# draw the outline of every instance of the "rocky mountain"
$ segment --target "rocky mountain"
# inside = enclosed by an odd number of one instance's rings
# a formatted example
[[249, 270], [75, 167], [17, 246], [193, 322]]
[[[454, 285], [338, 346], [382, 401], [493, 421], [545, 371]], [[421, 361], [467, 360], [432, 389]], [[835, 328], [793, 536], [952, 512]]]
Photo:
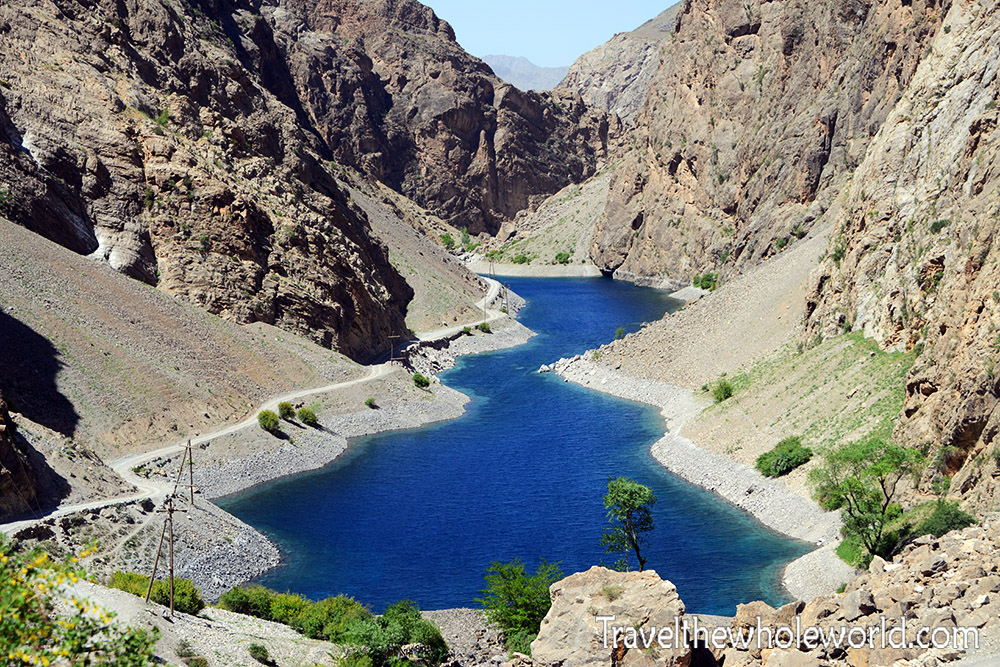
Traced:
[[[523, 92], [497, 78], [486, 64], [460, 49], [451, 27], [428, 8], [412, 0], [325, 0], [319, 3], [285, 0], [275, 6], [261, 6], [260, 27], [274, 35], [278, 70], [288, 73], [281, 86], [304, 116], [311, 119], [338, 161], [353, 165], [458, 227], [467, 227], [471, 233], [495, 232], [501, 221], [572, 182], [579, 182], [593, 173], [598, 162], [605, 157], [615, 120], [586, 106], [579, 97], [565, 91], [548, 94]], [[271, 61], [261, 61], [261, 69], [273, 69]]]
[[564, 78], [569, 71], [569, 67], [539, 67], [524, 57], [500, 55], [485, 55], [482, 59], [500, 79], [522, 90], [546, 91], [556, 87]]
[[804, 236], [822, 218], [902, 94], [943, 21], [949, 2], [847, 1], [811, 4], [787, 1], [687, 0], [679, 11], [674, 35], [663, 45], [662, 60], [612, 182], [604, 221], [598, 224], [592, 248], [593, 259], [605, 271], [624, 276], [666, 276], [683, 282], [707, 270], [737, 271], [775, 253]]
[[612, 112], [630, 124], [645, 105], [652, 81], [661, 63], [661, 52], [663, 45], [672, 35], [681, 4], [675, 4], [635, 30], [615, 35], [612, 39], [579, 57], [570, 68], [558, 88], [580, 94], [586, 102], [597, 108]]
[[404, 315], [413, 293], [373, 235], [366, 216], [338, 181], [347, 165], [388, 186], [451, 223], [474, 232], [495, 230], [501, 220], [566, 185], [588, 177], [605, 154], [614, 122], [568, 93], [524, 93], [496, 78], [485, 64], [461, 50], [449, 25], [413, 0], [235, 1], [101, 0], [20, 0], [0, 6], [0, 31], [5, 55], [0, 64], [0, 214], [77, 252], [101, 258], [116, 269], [233, 321], [272, 323], [365, 361], [387, 351], [389, 335], [405, 334]]
[[952, 490], [982, 509], [994, 509], [999, 499], [996, 480], [1000, 473], [997, 354], [1000, 349], [1000, 268], [996, 243], [1000, 229], [1000, 136], [997, 132], [999, 87], [997, 55], [1000, 51], [1000, 5], [996, 2], [952, 3], [904, 95], [885, 121], [845, 191], [826, 260], [813, 277], [807, 305], [807, 336], [828, 336], [847, 327], [863, 331], [887, 349], [918, 349], [921, 353], [907, 380], [905, 406], [895, 431], [899, 440], [928, 450], [930, 464], [924, 479], [940, 474], [953, 478]]

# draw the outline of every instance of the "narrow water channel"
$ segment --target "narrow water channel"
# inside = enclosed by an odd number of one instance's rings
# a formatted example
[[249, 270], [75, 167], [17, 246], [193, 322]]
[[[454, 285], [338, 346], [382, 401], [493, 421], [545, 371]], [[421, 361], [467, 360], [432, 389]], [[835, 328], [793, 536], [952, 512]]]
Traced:
[[774, 605], [787, 601], [779, 583], [783, 564], [805, 552], [806, 546], [776, 534], [717, 497], [669, 474], [651, 458], [649, 447], [663, 432], [662, 419], [654, 408], [606, 396], [536, 372], [539, 366], [610, 341], [619, 325], [631, 332], [681, 305], [661, 292], [605, 279], [510, 279], [511, 288], [529, 301], [519, 319], [539, 335], [522, 347], [465, 358], [441, 380], [473, 398], [461, 419], [413, 430], [388, 433], [357, 440], [348, 455], [326, 469], [273, 483], [220, 502], [224, 508], [276, 539], [287, 556], [285, 564], [258, 581], [276, 590], [291, 590], [315, 599], [345, 592], [378, 610], [399, 599], [412, 599], [425, 609], [473, 606], [490, 561], [520, 558], [532, 567], [541, 558], [559, 562], [566, 574], [615, 560], [598, 543], [606, 519], [601, 499], [609, 476], [627, 476], [652, 487], [656, 492], [655, 527], [646, 549], [648, 567], [674, 582], [690, 611], [732, 615], [736, 604], [760, 598]]

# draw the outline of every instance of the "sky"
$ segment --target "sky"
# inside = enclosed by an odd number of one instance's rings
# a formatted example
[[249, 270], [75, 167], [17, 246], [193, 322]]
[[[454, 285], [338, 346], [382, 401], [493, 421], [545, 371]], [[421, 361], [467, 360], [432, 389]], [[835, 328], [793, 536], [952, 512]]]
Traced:
[[545, 67], [568, 66], [580, 55], [605, 42], [616, 33], [632, 30], [674, 4], [676, 0], [462, 0], [421, 0], [452, 25], [462, 48], [476, 56], [493, 55], [525, 56], [536, 65]]

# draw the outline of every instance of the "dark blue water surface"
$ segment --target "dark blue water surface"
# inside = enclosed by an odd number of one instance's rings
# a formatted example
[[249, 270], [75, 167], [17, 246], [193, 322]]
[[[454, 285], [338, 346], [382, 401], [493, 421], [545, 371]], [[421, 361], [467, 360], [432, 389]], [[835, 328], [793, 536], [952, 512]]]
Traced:
[[649, 447], [663, 432], [663, 422], [655, 408], [613, 398], [535, 371], [539, 366], [610, 341], [619, 325], [631, 331], [680, 305], [661, 292], [605, 279], [509, 279], [512, 289], [529, 301], [518, 319], [539, 334], [526, 345], [503, 351], [463, 358], [457, 367], [441, 376], [445, 383], [473, 397], [464, 416], [450, 422], [358, 439], [345, 457], [324, 470], [279, 481], [225, 500], [223, 507], [274, 538], [285, 551], [286, 563], [258, 581], [268, 587], [300, 593], [314, 599], [345, 592], [377, 610], [404, 597], [427, 609], [473, 606], [491, 561], [519, 558], [533, 566], [541, 558], [559, 562], [567, 575], [616, 558], [605, 554], [599, 542], [606, 520], [602, 500], [608, 476], [627, 476], [652, 487], [656, 492], [655, 527], [645, 551], [649, 567], [674, 582], [689, 609], [703, 613], [732, 614], [736, 604], [760, 598], [775, 605], [786, 601], [779, 580], [782, 564], [806, 551], [806, 545], [785, 539], [713, 495], [669, 474], [651, 458]]

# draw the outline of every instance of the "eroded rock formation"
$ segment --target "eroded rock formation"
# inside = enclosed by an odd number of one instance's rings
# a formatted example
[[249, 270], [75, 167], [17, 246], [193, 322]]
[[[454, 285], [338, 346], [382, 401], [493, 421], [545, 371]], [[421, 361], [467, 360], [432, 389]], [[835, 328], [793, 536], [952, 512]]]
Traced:
[[8, 412], [8, 406], [0, 391], [0, 520], [27, 513], [33, 510], [37, 504], [35, 476], [27, 456], [19, 448], [16, 438], [16, 427]]

